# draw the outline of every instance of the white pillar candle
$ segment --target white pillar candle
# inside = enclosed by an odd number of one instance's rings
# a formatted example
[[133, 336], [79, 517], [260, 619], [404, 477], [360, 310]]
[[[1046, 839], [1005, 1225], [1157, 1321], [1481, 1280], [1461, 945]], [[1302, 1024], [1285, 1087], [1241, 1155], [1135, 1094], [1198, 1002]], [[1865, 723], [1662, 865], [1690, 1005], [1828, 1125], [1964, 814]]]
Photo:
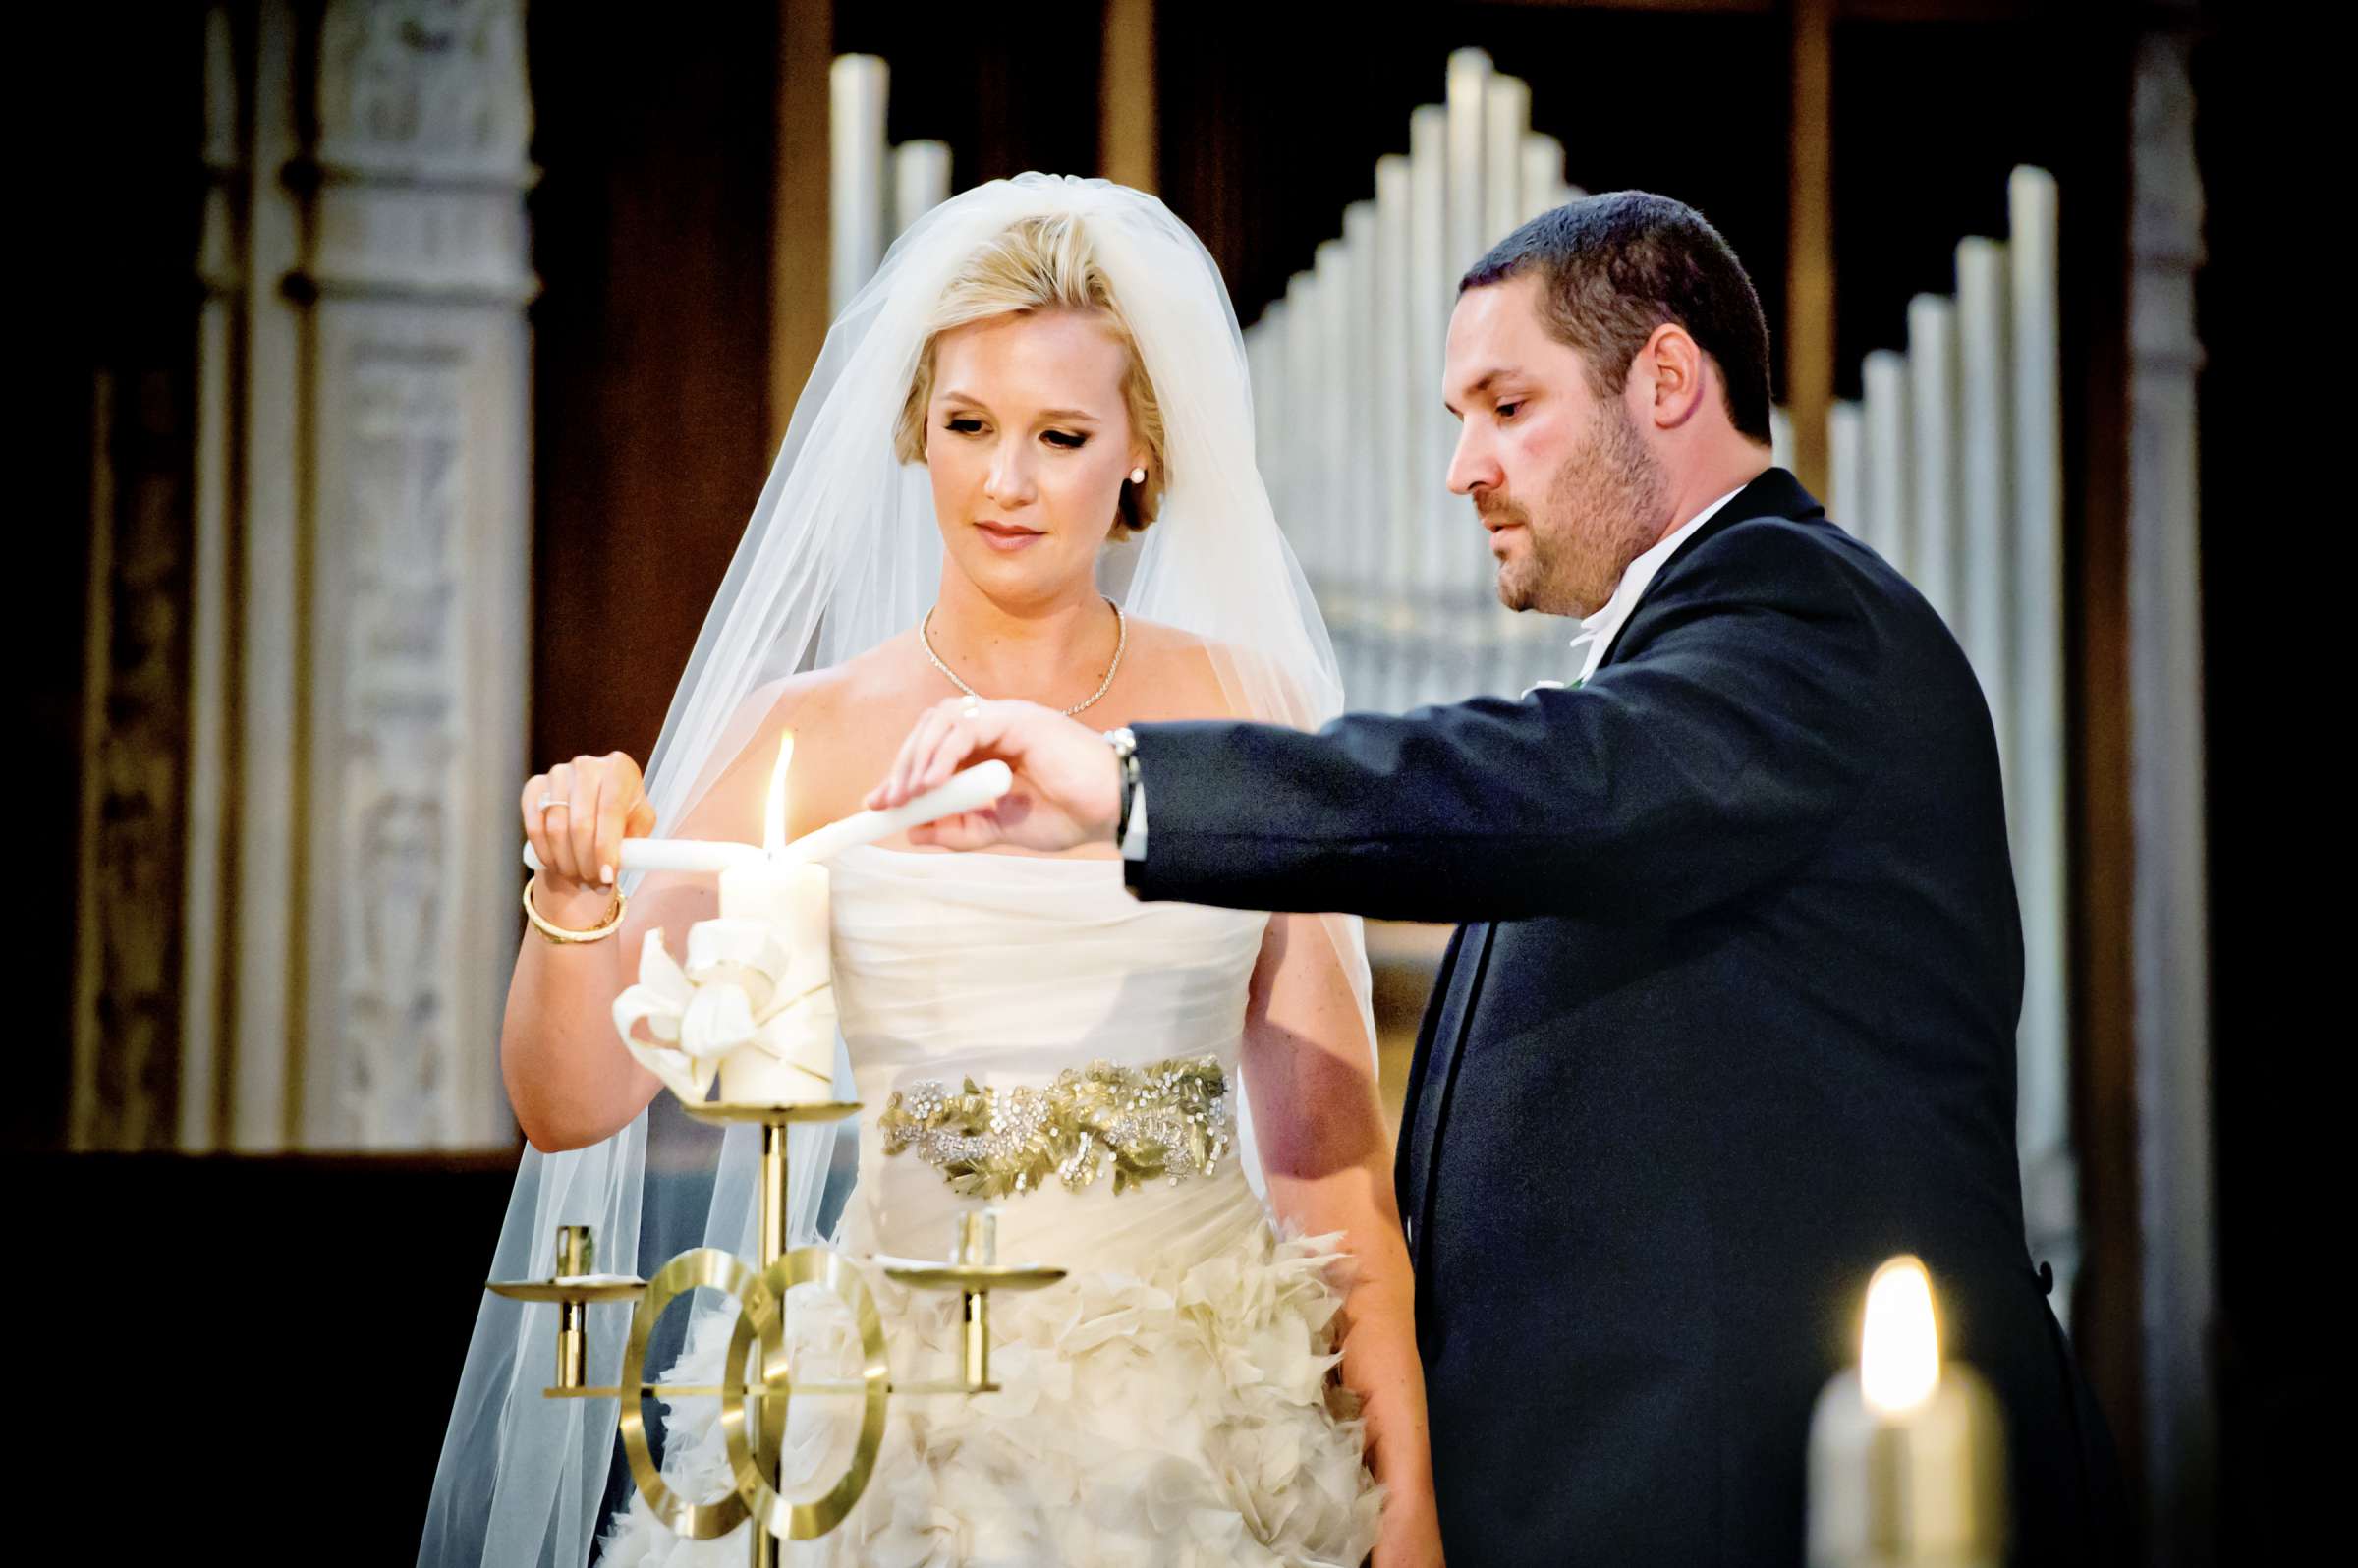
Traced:
[[1448, 268], [1448, 111], [1437, 104], [1416, 108], [1410, 121], [1410, 384], [1407, 390], [1415, 433], [1413, 541], [1410, 547], [1419, 592], [1412, 598], [1410, 626], [1406, 633], [1410, 703], [1434, 700], [1445, 691], [1438, 658], [1443, 621], [1436, 611], [1435, 589], [1445, 581], [1453, 518], [1444, 478], [1458, 430], [1441, 404], [1446, 326], [1454, 301], [1455, 275]]
[[824, 867], [784, 856], [787, 789], [794, 742], [790, 732], [782, 740], [765, 802], [763, 848], [720, 872], [719, 915], [689, 927], [685, 967], [671, 961], [661, 930], [648, 931], [641, 949], [639, 980], [614, 999], [613, 1020], [628, 1049], [681, 1098], [701, 1102], [717, 1077], [723, 1101], [752, 1104], [811, 1103], [831, 1099], [836, 1018], [831, 986], [830, 882]]
[[2004, 247], [1990, 239], [1968, 238], [1956, 249], [1959, 410], [1958, 438], [1961, 555], [1959, 638], [1987, 698], [1997, 736], [2001, 773], [2010, 778], [2012, 763], [2009, 632], [2013, 594], [2008, 579], [2012, 542], [2007, 496], [2011, 482], [2007, 449], [2006, 307]]
[[829, 213], [831, 242], [829, 286], [830, 313], [836, 315], [874, 272], [884, 248], [887, 71], [884, 60], [866, 54], [836, 57], [830, 68]]
[[1837, 400], [1829, 407], [1827, 420], [1829, 493], [1825, 502], [1830, 518], [1856, 536], [1866, 538], [1862, 514], [1866, 506], [1865, 448], [1862, 406], [1854, 400]]
[[[1447, 276], [1453, 299], [1456, 280], [1482, 256], [1488, 245], [1489, 204], [1486, 175], [1489, 90], [1493, 76], [1491, 60], [1481, 48], [1463, 48], [1451, 52], [1446, 65], [1447, 159]], [[1440, 695], [1451, 700], [1475, 695], [1489, 608], [1474, 601], [1474, 582], [1484, 562], [1473, 557], [1475, 535], [1470, 532], [1449, 538], [1443, 573], [1434, 581], [1442, 612], [1436, 663], [1440, 673]]]
[[1253, 368], [1253, 396], [1256, 419], [1256, 460], [1281, 532], [1287, 527], [1286, 494], [1286, 461], [1283, 417], [1292, 394], [1287, 380], [1288, 347], [1285, 302], [1280, 298], [1269, 305], [1254, 331], [1257, 359]]
[[1533, 133], [1525, 136], [1522, 142], [1521, 214], [1524, 222], [1563, 203], [1565, 184], [1565, 153], [1561, 142], [1553, 137]]
[[1808, 1455], [1807, 1542], [1810, 1568], [1996, 1568], [2004, 1552], [2002, 1418], [1986, 1383], [1963, 1363], [1941, 1364], [1930, 1283], [1919, 1260], [1902, 1256], [1880, 1267], [1868, 1291], [1860, 1368], [1837, 1374], [1823, 1390], [1813, 1416]]
[[1488, 218], [1484, 177], [1488, 88], [1492, 74], [1490, 58], [1482, 49], [1462, 48], [1449, 54], [1446, 70], [1447, 179], [1447, 249], [1445, 258], [1451, 283], [1480, 257], [1487, 247], [1485, 232]]
[[1484, 197], [1485, 220], [1482, 244], [1486, 251], [1519, 226], [1526, 214], [1522, 184], [1524, 168], [1524, 141], [1529, 130], [1531, 91], [1529, 84], [1516, 77], [1492, 76], [1487, 84], [1485, 97]]
[[1861, 504], [1854, 509], [1862, 535], [1897, 572], [1914, 579], [1909, 478], [1911, 438], [1907, 360], [1889, 349], [1868, 353], [1863, 363], [1864, 486]]
[[1376, 361], [1372, 375], [1378, 470], [1376, 511], [1377, 581], [1372, 614], [1380, 629], [1379, 685], [1368, 698], [1373, 706], [1386, 711], [1408, 706], [1406, 638], [1413, 592], [1420, 495], [1417, 489], [1416, 408], [1420, 392], [1412, 372], [1416, 316], [1424, 307], [1411, 290], [1411, 165], [1406, 157], [1393, 153], [1377, 160], [1372, 331]]
[[831, 992], [831, 892], [829, 871], [821, 865], [764, 856], [723, 871], [719, 879], [720, 920], [700, 923], [690, 929], [688, 971], [693, 979], [711, 968], [708, 938], [717, 939], [734, 923], [751, 921], [766, 928], [784, 955], [783, 972], [776, 978], [772, 1001], [802, 1000], [770, 1023], [759, 1043], [743, 1046], [720, 1060], [719, 1098], [738, 1103], [791, 1103], [819, 1101], [831, 1097], [836, 1014]]
[[946, 141], [920, 140], [895, 145], [891, 151], [893, 194], [891, 231], [895, 237], [949, 196], [952, 171], [951, 150]]
[[787, 800], [794, 740], [790, 731], [782, 739], [765, 803], [762, 856], [722, 871], [719, 883], [720, 919], [691, 927], [689, 969], [692, 980], [701, 972], [700, 935], [718, 940], [732, 922], [757, 923], [784, 954], [783, 972], [775, 977], [771, 1006], [786, 1003], [790, 1009], [772, 1018], [759, 1042], [736, 1050], [720, 1061], [719, 1098], [737, 1103], [788, 1103], [819, 1101], [831, 1094], [836, 1016], [831, 990], [831, 884], [825, 866], [786, 857]]
[[[2062, 485], [2058, 293], [2058, 195], [2055, 179], [2045, 170], [2020, 166], [2008, 182], [2011, 334], [2013, 502], [2015, 516], [2013, 776], [2012, 828], [2025, 946], [2024, 993], [2020, 1028], [2020, 1141], [2026, 1165], [2066, 1161], [2069, 1150], [2067, 791], [2063, 605]], [[2054, 1300], [2067, 1308], [2068, 1283]]]
[[1319, 394], [1313, 408], [1316, 459], [1308, 517], [1318, 568], [1310, 583], [1336, 640], [1347, 644], [1352, 634], [1340, 586], [1344, 552], [1338, 549], [1336, 491], [1345, 464], [1350, 407], [1347, 392], [1350, 361], [1347, 261], [1341, 240], [1320, 242], [1314, 253], [1313, 273], [1318, 323], [1316, 337]]
[[1958, 595], [1958, 538], [1956, 519], [1956, 330], [1954, 306], [1947, 298], [1918, 294], [1908, 307], [1910, 404], [1913, 420], [1912, 463], [1913, 582], [1953, 630], [1961, 624]]
[[[1291, 431], [1285, 458], [1287, 504], [1283, 519], [1305, 576], [1316, 597], [1322, 573], [1315, 483], [1319, 471], [1320, 421], [1305, 414]], [[1290, 277], [1286, 295], [1287, 379], [1303, 406], [1311, 406], [1326, 392], [1322, 366], [1323, 318], [1316, 275], [1306, 269]]]
[[1336, 402], [1344, 417], [1342, 454], [1333, 495], [1335, 537], [1350, 541], [1342, 553], [1340, 580], [1351, 637], [1351, 666], [1345, 673], [1345, 700], [1348, 705], [1370, 707], [1376, 672], [1376, 655], [1382, 634], [1379, 613], [1380, 556], [1372, 546], [1380, 535], [1378, 456], [1376, 441], [1378, 414], [1376, 374], [1376, 213], [1373, 199], [1350, 203], [1344, 211], [1344, 335], [1348, 358]]

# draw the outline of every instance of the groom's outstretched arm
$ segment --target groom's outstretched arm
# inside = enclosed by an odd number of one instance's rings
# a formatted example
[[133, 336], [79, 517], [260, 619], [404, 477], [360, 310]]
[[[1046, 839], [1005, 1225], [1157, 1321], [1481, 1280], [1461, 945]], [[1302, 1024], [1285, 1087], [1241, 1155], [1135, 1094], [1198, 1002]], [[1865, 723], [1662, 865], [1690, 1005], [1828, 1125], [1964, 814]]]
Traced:
[[1128, 864], [1129, 883], [1143, 897], [1279, 911], [1330, 910], [1428, 922], [1569, 915], [1600, 920], [1669, 917], [1734, 896], [1791, 864], [1838, 824], [1879, 761], [1881, 648], [1861, 598], [1863, 566], [1823, 531], [1762, 520], [1710, 536], [1659, 578], [1625, 631], [1617, 658], [1584, 687], [1420, 710], [1408, 716], [1347, 715], [1315, 734], [1236, 722], [1139, 726], [1137, 757], [1149, 815], [1145, 859]]

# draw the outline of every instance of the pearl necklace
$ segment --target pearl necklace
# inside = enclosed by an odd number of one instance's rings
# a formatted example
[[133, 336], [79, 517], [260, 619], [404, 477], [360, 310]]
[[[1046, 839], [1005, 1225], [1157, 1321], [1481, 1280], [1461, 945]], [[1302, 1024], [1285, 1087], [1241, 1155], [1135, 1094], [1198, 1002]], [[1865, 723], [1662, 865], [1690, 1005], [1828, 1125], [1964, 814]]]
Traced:
[[[1107, 692], [1119, 668], [1126, 645], [1127, 624], [1120, 605], [1109, 598], [1104, 601], [1114, 610], [1117, 623], [1117, 645], [1102, 682], [1090, 697], [1081, 702], [1061, 710], [1063, 716], [1073, 716], [1097, 702]], [[929, 628], [933, 607], [929, 607], [919, 628], [922, 646], [930, 663], [964, 695], [988, 701], [944, 662], [930, 643]]]

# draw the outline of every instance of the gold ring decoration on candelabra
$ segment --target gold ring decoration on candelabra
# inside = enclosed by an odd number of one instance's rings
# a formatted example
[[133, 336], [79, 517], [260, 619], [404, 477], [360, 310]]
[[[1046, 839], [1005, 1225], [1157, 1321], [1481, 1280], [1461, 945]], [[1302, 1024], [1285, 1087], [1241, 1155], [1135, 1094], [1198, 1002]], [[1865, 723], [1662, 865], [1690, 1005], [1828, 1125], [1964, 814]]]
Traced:
[[781, 1448], [786, 1411], [792, 1388], [790, 1367], [774, 1348], [783, 1325], [782, 1310], [788, 1290], [796, 1284], [818, 1283], [833, 1292], [851, 1308], [862, 1344], [864, 1403], [859, 1436], [845, 1473], [823, 1496], [810, 1503], [790, 1503], [774, 1490], [745, 1434], [746, 1402], [724, 1404], [722, 1416], [726, 1454], [737, 1483], [736, 1496], [771, 1535], [807, 1540], [829, 1533], [847, 1516], [864, 1491], [880, 1450], [890, 1390], [889, 1370], [880, 1316], [865, 1281], [843, 1257], [823, 1247], [811, 1246], [792, 1251], [763, 1276], [768, 1301], [744, 1306], [730, 1340], [728, 1366], [740, 1368], [758, 1338], [764, 1354], [763, 1379], [771, 1394], [762, 1408], [762, 1447], [773, 1456]]
[[696, 1502], [678, 1496], [666, 1484], [647, 1445], [643, 1410], [645, 1358], [653, 1325], [673, 1299], [699, 1286], [717, 1289], [736, 1298], [741, 1312], [720, 1386], [724, 1422], [733, 1412], [742, 1420], [746, 1390], [742, 1378], [747, 1337], [758, 1333], [763, 1355], [763, 1387], [784, 1354], [784, 1318], [769, 1276], [757, 1273], [733, 1254], [720, 1249], [697, 1248], [673, 1257], [649, 1282], [633, 1317], [621, 1374], [620, 1434], [634, 1479], [650, 1510], [676, 1535], [697, 1540], [721, 1537], [749, 1517], [750, 1502], [743, 1485], [715, 1501]]
[[[590, 1273], [592, 1247], [587, 1226], [559, 1226], [553, 1278], [489, 1283], [492, 1293], [528, 1303], [558, 1303], [557, 1374], [547, 1398], [619, 1398], [619, 1436], [641, 1494], [663, 1525], [683, 1539], [714, 1540], [752, 1518], [750, 1560], [758, 1567], [774, 1562], [777, 1539], [810, 1540], [839, 1527], [865, 1492], [880, 1451], [891, 1394], [977, 1394], [995, 1391], [988, 1366], [988, 1296], [994, 1291], [1038, 1289], [1065, 1277], [1062, 1267], [996, 1262], [993, 1218], [986, 1210], [961, 1215], [955, 1255], [949, 1260], [875, 1259], [885, 1275], [913, 1288], [960, 1292], [964, 1334], [957, 1378], [898, 1384], [891, 1380], [882, 1319], [867, 1283], [848, 1259], [822, 1246], [785, 1246], [786, 1127], [798, 1123], [839, 1119], [860, 1110], [858, 1103], [684, 1103], [689, 1115], [710, 1124], [756, 1123], [761, 1130], [758, 1266], [722, 1249], [701, 1248], [681, 1253], [647, 1280]], [[725, 1496], [701, 1502], [683, 1498], [666, 1484], [649, 1449], [643, 1405], [646, 1398], [716, 1397], [722, 1401], [721, 1424], [735, 1487]], [[733, 1296], [739, 1308], [719, 1384], [708, 1386], [647, 1382], [645, 1360], [655, 1323], [674, 1301], [701, 1286]], [[864, 1402], [858, 1438], [846, 1468], [829, 1490], [812, 1502], [792, 1502], [777, 1491], [788, 1406], [796, 1395], [858, 1397]], [[862, 1367], [858, 1380], [795, 1381], [787, 1317], [789, 1292], [802, 1283], [821, 1285], [847, 1304], [861, 1339]], [[636, 1305], [617, 1387], [588, 1386], [586, 1312], [590, 1304], [634, 1301]], [[758, 1354], [758, 1372], [748, 1377], [748, 1363]]]

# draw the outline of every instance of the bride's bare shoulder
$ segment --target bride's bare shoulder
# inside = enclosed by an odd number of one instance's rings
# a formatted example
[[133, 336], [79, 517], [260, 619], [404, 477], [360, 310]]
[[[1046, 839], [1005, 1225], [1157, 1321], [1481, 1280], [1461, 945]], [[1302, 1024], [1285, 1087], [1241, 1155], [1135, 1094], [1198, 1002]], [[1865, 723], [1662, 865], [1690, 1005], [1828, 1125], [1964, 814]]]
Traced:
[[1228, 717], [1237, 716], [1238, 706], [1221, 678], [1224, 644], [1179, 628], [1134, 616], [1130, 621], [1130, 665], [1138, 677], [1137, 698], [1130, 705], [1139, 721]]
[[832, 731], [881, 698], [894, 694], [901, 683], [897, 645], [907, 639], [897, 638], [843, 662], [776, 679], [756, 689], [741, 706], [738, 726], [758, 736], [785, 731]]
[[807, 831], [857, 809], [869, 788], [882, 775], [925, 700], [910, 686], [911, 637], [903, 635], [841, 663], [771, 682], [748, 699], [752, 739], [746, 754], [760, 759], [759, 776], [765, 782], [782, 737], [791, 731], [794, 745], [789, 780], [793, 832]]

